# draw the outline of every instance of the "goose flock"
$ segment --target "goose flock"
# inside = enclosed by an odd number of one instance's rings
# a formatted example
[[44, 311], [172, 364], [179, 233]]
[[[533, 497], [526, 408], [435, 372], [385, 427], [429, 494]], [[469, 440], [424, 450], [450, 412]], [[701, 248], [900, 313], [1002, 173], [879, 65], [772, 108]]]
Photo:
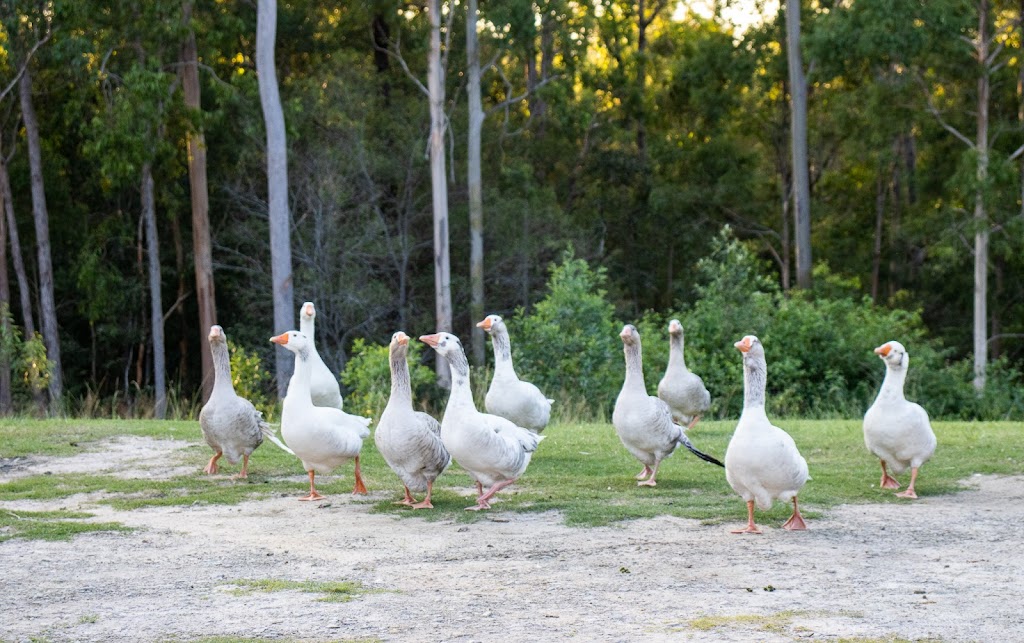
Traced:
[[[553, 403], [533, 384], [520, 378], [514, 367], [509, 331], [500, 315], [489, 315], [476, 325], [490, 334], [495, 360], [493, 377], [485, 396], [485, 413], [476, 408], [472, 394], [469, 363], [462, 342], [454, 335], [443, 331], [418, 337], [450, 365], [452, 380], [448, 401], [441, 421], [413, 407], [408, 358], [410, 337], [403, 331], [395, 332], [389, 346], [390, 398], [373, 432], [375, 447], [403, 484], [403, 498], [395, 503], [418, 509], [430, 509], [434, 483], [454, 461], [474, 479], [477, 500], [467, 511], [489, 510], [495, 495], [524, 475], [544, 436]], [[687, 434], [711, 408], [711, 396], [700, 377], [686, 367], [682, 323], [674, 318], [669, 324], [669, 363], [654, 396], [648, 394], [644, 378], [640, 333], [629, 323], [620, 332], [625, 358], [625, 378], [613, 410], [612, 424], [625, 449], [644, 466], [636, 478], [638, 486], [655, 487], [659, 465], [680, 446], [704, 461], [724, 468], [726, 481], [747, 505], [748, 523], [734, 534], [761, 534], [754, 520], [755, 507], [766, 511], [776, 501], [793, 504], [793, 515], [781, 526], [787, 530], [807, 529], [796, 498], [810, 477], [808, 465], [790, 434], [772, 423], [766, 413], [767, 362], [764, 345], [751, 334], [734, 343], [743, 361], [744, 407], [722, 461], [695, 448]], [[247, 477], [249, 458], [265, 437], [300, 461], [309, 478], [309, 493], [298, 500], [310, 501], [325, 498], [315, 488], [315, 476], [354, 462], [354, 494], [367, 494], [359, 465], [363, 441], [370, 436], [371, 419], [346, 413], [338, 380], [320, 356], [314, 343], [316, 309], [312, 301], [300, 307], [300, 327], [269, 339], [295, 354], [295, 370], [284, 399], [281, 422], [282, 442], [250, 402], [236, 394], [232, 381], [226, 336], [221, 326], [211, 326], [209, 338], [215, 369], [214, 390], [198, 417], [203, 436], [214, 452], [203, 472], [216, 475], [220, 458], [244, 463], [236, 478]], [[863, 428], [866, 448], [881, 461], [881, 489], [899, 489], [895, 476], [911, 469], [908, 487], [896, 496], [913, 500], [920, 467], [931, 458], [937, 444], [926, 410], [903, 396], [910, 355], [900, 342], [890, 341], [873, 350], [885, 364], [886, 374], [876, 399], [865, 414]], [[417, 502], [412, 493], [426, 494]]]

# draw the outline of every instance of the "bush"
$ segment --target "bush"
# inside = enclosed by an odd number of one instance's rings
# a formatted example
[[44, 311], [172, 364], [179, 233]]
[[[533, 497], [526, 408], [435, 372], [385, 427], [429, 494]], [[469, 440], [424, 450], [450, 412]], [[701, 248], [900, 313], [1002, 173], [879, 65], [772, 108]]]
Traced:
[[237, 395], [248, 400], [259, 410], [263, 413], [265, 419], [273, 421], [276, 409], [276, 405], [267, 394], [269, 384], [273, 379], [271, 373], [263, 368], [262, 362], [258, 354], [228, 340], [228, 345], [233, 386]]
[[[346, 412], [378, 419], [389, 399], [391, 382], [388, 345], [368, 344], [363, 338], [357, 338], [353, 344], [350, 357], [341, 376], [341, 380], [350, 391], [345, 398], [344, 408]], [[409, 344], [408, 358], [414, 407], [429, 409], [434, 407], [437, 399], [436, 373], [421, 362], [424, 344], [412, 339]]]

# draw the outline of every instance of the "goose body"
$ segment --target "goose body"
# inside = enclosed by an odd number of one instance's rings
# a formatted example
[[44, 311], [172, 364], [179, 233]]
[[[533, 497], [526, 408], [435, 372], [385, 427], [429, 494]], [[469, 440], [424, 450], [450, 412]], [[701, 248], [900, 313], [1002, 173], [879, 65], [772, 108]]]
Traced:
[[684, 340], [683, 327], [678, 320], [674, 319], [669, 323], [670, 346], [669, 359], [665, 374], [658, 386], [658, 396], [670, 407], [674, 421], [691, 429], [708, 410], [711, 404], [711, 397], [701, 378], [687, 368], [684, 357]]
[[513, 365], [510, 341], [506, 325], [499, 315], [490, 315], [476, 325], [485, 330], [491, 337], [495, 358], [495, 368], [493, 377], [485, 398], [485, 407], [488, 413], [506, 418], [517, 425], [538, 433], [542, 432], [549, 422], [552, 400], [546, 397], [534, 384], [519, 379]]
[[[460, 340], [449, 333], [420, 336], [420, 339], [448, 361], [451, 368], [452, 382], [449, 398], [441, 424], [441, 440], [453, 459], [475, 479], [479, 494], [476, 505], [466, 510], [490, 509], [489, 500], [500, 490], [516, 481], [526, 470], [537, 447], [543, 437], [496, 415], [479, 412], [475, 407], [470, 387], [468, 362]], [[490, 488], [483, 492], [485, 486]]]
[[899, 475], [909, 468], [911, 472], [911, 480], [907, 490], [896, 495], [906, 498], [918, 498], [914, 488], [919, 468], [930, 459], [936, 447], [936, 440], [927, 412], [919, 405], [906, 399], [904, 395], [904, 385], [909, 366], [909, 355], [904, 346], [897, 341], [890, 341], [874, 350], [886, 364], [886, 374], [876, 399], [865, 415], [863, 425], [865, 444], [869, 451], [879, 458], [882, 470], [881, 487], [897, 489], [901, 485], [888, 474], [887, 468]]
[[761, 533], [754, 523], [754, 505], [763, 510], [769, 509], [775, 500], [793, 502], [794, 512], [791, 518], [782, 526], [786, 529], [806, 529], [805, 524], [798, 510], [797, 495], [809, 478], [807, 464], [789, 434], [769, 421], [765, 411], [766, 363], [763, 346], [755, 336], [747, 336], [734, 345], [743, 353], [744, 369], [744, 406], [739, 422], [727, 448], [725, 459], [726, 477], [731, 487], [746, 501], [748, 509], [748, 526], [732, 533]]
[[360, 472], [359, 458], [363, 441], [370, 433], [367, 427], [369, 419], [348, 414], [336, 408], [315, 406], [310, 395], [311, 343], [305, 335], [297, 331], [289, 331], [270, 340], [296, 353], [295, 372], [283, 403], [282, 418], [282, 434], [287, 444], [301, 460], [310, 480], [310, 494], [301, 500], [313, 500], [324, 498], [315, 490], [314, 479], [316, 472], [326, 473], [351, 460], [355, 461], [355, 484], [353, 493], [367, 493]]
[[673, 422], [671, 409], [663, 400], [648, 394], [644, 382], [640, 336], [634, 325], [626, 325], [619, 336], [623, 340], [626, 365], [626, 376], [614, 408], [612, 421], [617, 434], [625, 448], [645, 466], [636, 477], [640, 486], [656, 486], [657, 470], [662, 460], [672, 454], [680, 443], [703, 460], [723, 466], [721, 462], [695, 449], [686, 436], [683, 428]]
[[[430, 498], [434, 481], [450, 464], [451, 458], [441, 439], [441, 426], [438, 421], [426, 413], [413, 410], [410, 377], [407, 358], [409, 336], [400, 331], [393, 335], [389, 348], [389, 358], [391, 374], [391, 394], [374, 432], [375, 445], [389, 466], [403, 482], [406, 497], [400, 502], [416, 509], [432, 507]], [[421, 503], [416, 503], [409, 490], [428, 494]]]
[[[310, 385], [310, 393], [312, 401], [315, 406], [330, 407], [340, 409], [344, 408], [338, 380], [319, 354], [315, 344], [315, 326], [316, 310], [313, 302], [305, 302], [300, 309], [300, 331], [309, 339]], [[288, 387], [289, 389], [297, 376], [294, 372]]]
[[223, 455], [232, 465], [242, 458], [244, 466], [236, 477], [247, 478], [249, 456], [262, 444], [264, 437], [269, 437], [279, 444], [270, 426], [263, 420], [262, 413], [255, 408], [252, 403], [236, 394], [232, 381], [226, 336], [221, 326], [213, 325], [208, 336], [214, 363], [215, 382], [211, 395], [199, 413], [199, 422], [205, 441], [215, 452], [203, 472], [214, 475], [218, 470], [217, 460]]

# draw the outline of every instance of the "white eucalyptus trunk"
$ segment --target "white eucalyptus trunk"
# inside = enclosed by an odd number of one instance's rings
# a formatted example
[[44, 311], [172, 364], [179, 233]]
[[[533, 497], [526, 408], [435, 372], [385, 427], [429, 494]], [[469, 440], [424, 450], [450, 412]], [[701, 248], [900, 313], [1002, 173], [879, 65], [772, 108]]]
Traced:
[[481, 95], [481, 76], [476, 26], [478, 18], [478, 0], [468, 0], [466, 38], [467, 60], [467, 84], [469, 125], [467, 135], [467, 185], [468, 189], [471, 250], [470, 258], [472, 351], [475, 365], [482, 366], [485, 362], [485, 332], [475, 324], [484, 318], [484, 256], [483, 239], [484, 235], [481, 166], [481, 141], [484, 118]]
[[974, 387], [980, 393], [985, 389], [988, 353], [987, 314], [987, 284], [989, 229], [987, 212], [984, 195], [989, 159], [989, 148], [988, 137], [990, 86], [989, 75], [989, 0], [982, 0], [979, 4], [979, 19], [978, 60], [982, 62], [978, 82], [977, 131], [976, 140], [977, 164], [976, 174], [977, 186], [974, 211], [975, 235], [974, 262], [974, 313], [973, 317]]
[[809, 289], [812, 284], [812, 263], [810, 229], [810, 186], [807, 145], [807, 90], [800, 48], [800, 0], [786, 0], [787, 49], [791, 99], [791, 127], [793, 168], [793, 187], [796, 247], [796, 274], [798, 288]]
[[166, 393], [166, 375], [161, 276], [154, 193], [154, 183], [151, 162], [145, 162], [142, 167], [141, 176], [141, 198], [148, 259], [148, 275], [150, 295], [155, 399], [154, 418], [165, 419], [167, 400]]
[[[445, 100], [444, 73], [441, 63], [441, 0], [430, 0], [428, 10], [431, 26], [428, 66], [428, 88], [431, 120], [430, 137], [430, 159], [432, 186], [434, 225], [434, 258], [436, 313], [437, 332], [452, 332], [452, 306], [451, 301], [448, 208], [444, 142], [445, 122], [444, 104]], [[451, 388], [450, 370], [446, 359], [436, 359], [437, 383], [444, 388]]]

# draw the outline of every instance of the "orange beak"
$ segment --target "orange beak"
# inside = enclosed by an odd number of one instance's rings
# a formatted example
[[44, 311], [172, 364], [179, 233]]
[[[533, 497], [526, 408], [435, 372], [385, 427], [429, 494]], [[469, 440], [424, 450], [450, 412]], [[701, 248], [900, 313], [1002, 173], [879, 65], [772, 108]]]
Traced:
[[403, 332], [399, 331], [396, 338], [397, 342], [401, 345], [408, 345], [409, 339], [408, 335]]
[[624, 328], [620, 333], [620, 338], [625, 339], [631, 337], [631, 330], [628, 328]]
[[431, 347], [435, 349], [438, 345], [440, 340], [440, 334], [434, 334], [430, 335], [419, 336], [419, 340]]
[[211, 342], [214, 338], [223, 337], [223, 330], [218, 326], [212, 326], [208, 338]]
[[743, 338], [743, 339], [735, 343], [734, 345], [739, 351], [743, 353], [747, 353], [750, 349], [752, 344], [748, 336]]
[[492, 322], [489, 316], [482, 321], [476, 324], [476, 326], [485, 330], [485, 331], [489, 331], [492, 326]]
[[281, 345], [286, 345], [288, 342], [288, 333], [283, 333], [280, 335], [270, 338], [271, 342]]
[[891, 351], [891, 345], [887, 343], [883, 345], [874, 349], [874, 353], [879, 355], [885, 358]]
[[308, 316], [313, 316], [315, 312], [314, 305], [311, 303], [307, 303], [304, 307], [304, 314]]

